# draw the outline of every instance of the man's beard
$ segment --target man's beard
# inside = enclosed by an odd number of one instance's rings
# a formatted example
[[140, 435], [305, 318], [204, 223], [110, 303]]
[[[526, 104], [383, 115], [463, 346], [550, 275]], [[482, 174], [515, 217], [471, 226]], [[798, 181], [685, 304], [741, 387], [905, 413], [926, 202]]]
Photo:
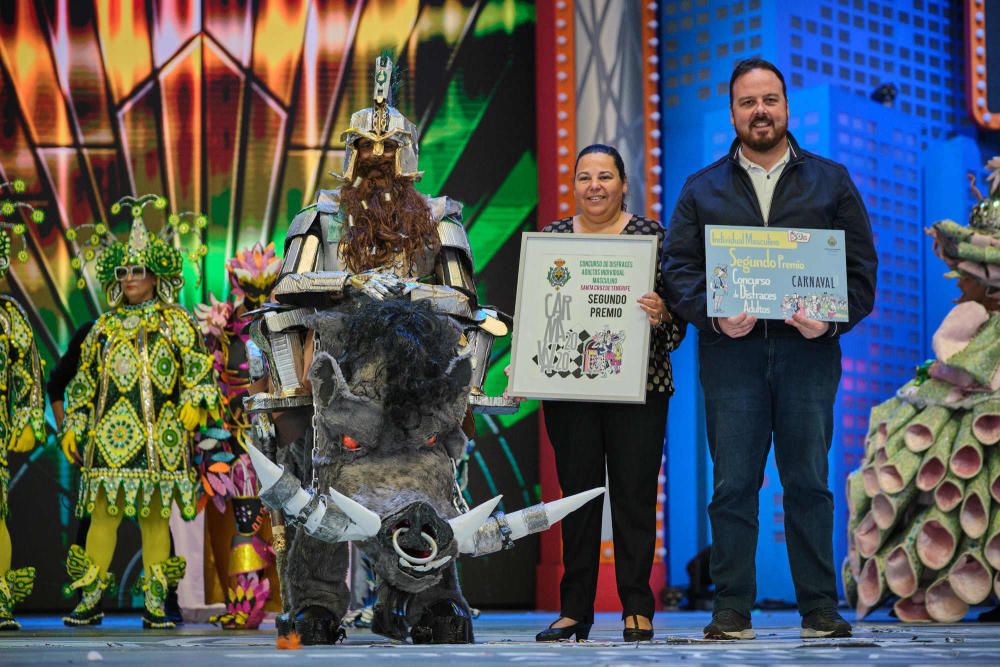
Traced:
[[359, 272], [386, 266], [392, 263], [402, 253], [411, 265], [424, 253], [435, 250], [439, 245], [436, 227], [425, 199], [414, 187], [412, 180], [394, 175], [395, 161], [393, 157], [381, 156], [357, 163], [355, 183], [345, 184], [341, 190], [341, 208], [344, 218], [344, 228], [339, 253], [350, 271]]
[[787, 123], [779, 124], [769, 117], [773, 132], [769, 137], [757, 138], [754, 133], [753, 123], [761, 118], [757, 118], [751, 119], [747, 128], [737, 130], [737, 134], [742, 144], [757, 152], [766, 152], [778, 146], [785, 138], [787, 134]]

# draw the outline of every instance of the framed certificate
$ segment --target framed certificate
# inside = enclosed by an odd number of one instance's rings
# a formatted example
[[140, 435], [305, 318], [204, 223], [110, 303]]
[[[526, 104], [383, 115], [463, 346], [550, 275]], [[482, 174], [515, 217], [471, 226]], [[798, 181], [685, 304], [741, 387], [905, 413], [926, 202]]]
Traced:
[[707, 313], [709, 317], [731, 317], [745, 312], [762, 319], [788, 319], [801, 308], [810, 319], [837, 322], [848, 322], [845, 237], [842, 230], [723, 226], [705, 225], [705, 238]]
[[653, 289], [657, 260], [657, 236], [547, 233], [522, 233], [522, 237], [508, 394], [534, 399], [547, 399], [641, 403], [645, 400], [650, 330], [648, 319], [636, 300]]

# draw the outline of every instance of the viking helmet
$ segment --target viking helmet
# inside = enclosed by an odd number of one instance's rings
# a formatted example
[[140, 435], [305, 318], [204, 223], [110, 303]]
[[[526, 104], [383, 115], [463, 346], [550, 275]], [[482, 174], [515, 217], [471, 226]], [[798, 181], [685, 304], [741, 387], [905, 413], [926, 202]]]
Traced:
[[394, 67], [392, 60], [384, 55], [375, 60], [375, 82], [372, 106], [352, 113], [349, 127], [340, 137], [345, 144], [344, 173], [339, 177], [348, 182], [355, 180], [357, 157], [356, 142], [360, 139], [369, 139], [374, 143], [373, 154], [378, 157], [384, 153], [384, 142], [391, 141], [397, 144], [394, 173], [398, 176], [418, 180], [422, 177], [423, 172], [418, 171], [418, 131], [415, 125], [392, 106], [392, 82]]

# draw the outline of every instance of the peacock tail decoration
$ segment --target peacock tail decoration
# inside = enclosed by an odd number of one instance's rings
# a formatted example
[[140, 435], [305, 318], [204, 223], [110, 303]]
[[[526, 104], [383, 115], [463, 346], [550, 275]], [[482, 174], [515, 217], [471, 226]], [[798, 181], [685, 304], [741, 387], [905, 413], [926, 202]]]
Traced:
[[[189, 211], [170, 213], [158, 233], [150, 233], [143, 212], [147, 205], [164, 212], [168, 204], [165, 197], [154, 194], [146, 194], [138, 197], [124, 196], [110, 207], [111, 214], [117, 216], [127, 211], [131, 216], [128, 238], [122, 241], [112, 232], [107, 222], [90, 223], [68, 229], [65, 237], [79, 249], [70, 265], [80, 273], [77, 288], [85, 289], [87, 284], [86, 269], [91, 266], [106, 295], [109, 306], [114, 307], [121, 303], [123, 292], [116, 272], [119, 267], [142, 266], [156, 277], [156, 295], [163, 303], [173, 303], [183, 283], [184, 259], [190, 260], [199, 285], [201, 280], [201, 261], [208, 251], [201, 239], [208, 220], [205, 215]], [[91, 232], [85, 241], [81, 238], [85, 229]]]
[[[29, 257], [24, 239], [27, 228], [23, 216], [19, 211], [26, 211], [31, 223], [38, 224], [44, 221], [44, 212], [27, 202], [14, 199], [26, 191], [26, 183], [20, 179], [0, 183], [0, 192], [5, 195], [0, 203], [0, 279], [4, 276], [9, 268], [12, 257], [23, 263], [27, 262]], [[13, 252], [13, 241], [18, 241], [20, 247], [16, 253]]]

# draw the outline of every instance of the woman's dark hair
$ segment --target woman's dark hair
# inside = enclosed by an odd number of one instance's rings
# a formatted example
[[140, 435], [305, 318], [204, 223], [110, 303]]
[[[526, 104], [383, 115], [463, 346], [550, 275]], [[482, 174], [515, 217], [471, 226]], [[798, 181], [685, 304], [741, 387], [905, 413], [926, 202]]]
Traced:
[[[584, 148], [578, 153], [574, 167], [574, 177], [579, 164], [580, 159], [585, 155], [597, 153], [605, 154], [611, 156], [619, 173], [620, 178], [623, 182], [627, 182], [627, 177], [623, 158], [616, 148], [609, 145], [601, 144], [593, 144]], [[622, 210], [628, 210], [625, 199], [623, 196], [622, 206]]]
[[783, 96], [787, 99], [787, 94], [784, 76], [778, 68], [770, 62], [761, 58], [753, 57], [754, 58], [744, 59], [736, 64], [731, 76], [729, 89], [730, 93], [730, 108], [733, 104], [733, 88], [736, 80], [754, 69], [762, 69], [773, 72], [781, 83]]

